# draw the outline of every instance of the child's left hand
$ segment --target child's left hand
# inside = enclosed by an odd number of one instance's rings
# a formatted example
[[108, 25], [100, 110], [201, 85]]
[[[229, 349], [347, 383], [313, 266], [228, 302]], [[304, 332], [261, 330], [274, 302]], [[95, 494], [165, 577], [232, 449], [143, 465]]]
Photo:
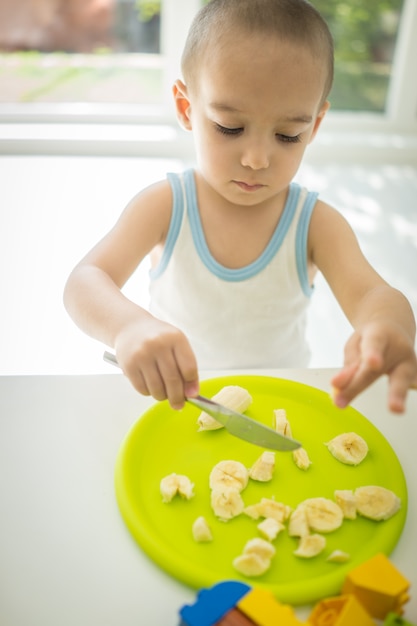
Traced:
[[353, 333], [347, 342], [345, 348], [345, 364], [341, 371], [332, 378], [331, 383], [333, 387], [333, 400], [338, 407], [344, 408], [359, 394], [383, 374], [387, 374], [389, 379], [388, 408], [395, 413], [404, 413], [407, 393], [410, 388], [417, 388], [417, 357], [411, 337], [407, 334], [401, 326], [391, 321], [373, 321]]

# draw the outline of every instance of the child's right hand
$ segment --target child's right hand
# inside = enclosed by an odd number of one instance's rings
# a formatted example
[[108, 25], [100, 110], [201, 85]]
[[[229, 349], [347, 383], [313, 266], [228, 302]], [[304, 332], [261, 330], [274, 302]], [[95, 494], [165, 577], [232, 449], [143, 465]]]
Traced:
[[144, 395], [150, 395], [159, 401], [167, 399], [173, 409], [180, 409], [184, 406], [185, 398], [198, 395], [199, 387], [197, 361], [186, 336], [178, 329], [149, 315], [138, 322], [125, 327], [119, 334], [115, 343], [116, 356], [119, 364], [123, 371], [137, 391]]

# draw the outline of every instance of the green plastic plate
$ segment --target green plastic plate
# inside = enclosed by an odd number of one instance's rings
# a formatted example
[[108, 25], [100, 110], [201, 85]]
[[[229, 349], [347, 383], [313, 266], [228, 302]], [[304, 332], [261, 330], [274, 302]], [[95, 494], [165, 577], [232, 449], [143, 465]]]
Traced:
[[[251, 393], [254, 401], [246, 414], [272, 427], [273, 409], [285, 408], [295, 438], [301, 441], [313, 463], [306, 472], [295, 467], [291, 452], [276, 453], [275, 477], [268, 483], [250, 482], [242, 494], [246, 506], [258, 502], [261, 497], [272, 497], [293, 507], [306, 498], [320, 496], [333, 498], [334, 489], [352, 489], [367, 485], [380, 485], [392, 490], [401, 498], [402, 506], [399, 512], [388, 521], [376, 522], [361, 518], [344, 522], [340, 529], [326, 535], [327, 545], [324, 552], [312, 559], [305, 560], [293, 555], [298, 543], [284, 531], [275, 539], [276, 554], [267, 573], [260, 577], [248, 579], [238, 574], [232, 565], [233, 558], [240, 554], [246, 541], [259, 535], [255, 521], [243, 514], [226, 523], [216, 520], [210, 506], [209, 472], [218, 461], [229, 459], [241, 461], [249, 468], [260, 455], [263, 449], [231, 436], [224, 430], [198, 432], [196, 422], [200, 411], [190, 405], [178, 412], [172, 410], [166, 401], [154, 405], [139, 418], [125, 438], [118, 455], [115, 474], [116, 495], [122, 516], [133, 537], [150, 558], [173, 577], [196, 589], [208, 587], [222, 580], [241, 580], [270, 590], [283, 602], [295, 605], [307, 604], [338, 594], [348, 571], [379, 552], [389, 555], [399, 539], [406, 519], [407, 491], [404, 475], [397, 457], [387, 440], [364, 416], [352, 408], [341, 410], [336, 408], [327, 394], [312, 387], [286, 380], [262, 376], [230, 376], [203, 381], [200, 388], [203, 395], [212, 396], [225, 385], [241, 385]], [[339, 433], [355, 431], [367, 441], [370, 450], [364, 461], [356, 467], [344, 465], [333, 458], [324, 444]], [[160, 479], [173, 472], [187, 475], [195, 485], [195, 497], [188, 501], [177, 497], [170, 503], [163, 503], [159, 491]], [[213, 542], [199, 544], [193, 540], [191, 530], [193, 520], [203, 514], [212, 528]], [[352, 556], [347, 564], [327, 563], [326, 557], [335, 549], [344, 550]]]

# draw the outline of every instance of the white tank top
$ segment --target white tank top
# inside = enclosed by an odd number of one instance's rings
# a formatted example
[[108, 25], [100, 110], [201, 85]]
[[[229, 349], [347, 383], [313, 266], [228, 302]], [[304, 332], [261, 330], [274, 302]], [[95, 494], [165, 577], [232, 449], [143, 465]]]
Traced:
[[262, 254], [253, 263], [238, 269], [225, 268], [213, 258], [206, 243], [199, 214], [193, 169], [181, 174], [167, 174], [173, 193], [172, 216], [164, 250], [159, 265], [150, 271], [151, 314], [181, 329], [189, 339], [201, 369], [235, 369], [301, 367], [308, 365], [310, 352], [305, 336], [307, 309], [313, 289], [309, 284], [307, 269], [307, 239], [310, 220], [318, 194], [307, 191], [295, 183], [291, 183], [285, 207], [276, 229]]

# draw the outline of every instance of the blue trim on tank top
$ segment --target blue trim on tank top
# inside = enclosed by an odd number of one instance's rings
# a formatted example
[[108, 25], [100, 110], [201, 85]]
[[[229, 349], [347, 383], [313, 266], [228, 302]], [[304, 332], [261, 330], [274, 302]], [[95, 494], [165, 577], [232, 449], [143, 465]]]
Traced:
[[297, 270], [301, 286], [304, 294], [308, 297], [312, 295], [314, 288], [309, 282], [307, 266], [308, 234], [311, 217], [313, 211], [317, 200], [318, 194], [317, 192], [309, 192], [302, 208], [296, 232], [296, 262]]
[[[235, 282], [245, 280], [257, 274], [265, 268], [273, 258], [281, 246], [295, 213], [301, 191], [301, 187], [296, 183], [290, 183], [288, 196], [283, 213], [270, 241], [261, 255], [252, 263], [244, 267], [236, 269], [226, 268], [213, 258], [206, 243], [198, 210], [196, 190], [193, 168], [184, 172], [183, 177], [191, 231], [198, 255], [204, 264], [213, 274], [226, 281]], [[168, 173], [167, 177], [172, 189], [173, 196], [171, 220], [161, 260], [156, 268], [150, 270], [149, 275], [152, 280], [157, 279], [165, 270], [171, 257], [182, 223], [184, 210], [183, 203], [183, 191], [181, 179], [178, 174]], [[302, 210], [296, 234], [296, 259], [297, 269], [301, 286], [306, 296], [310, 296], [313, 290], [308, 281], [307, 266], [307, 243], [308, 229], [311, 216], [318, 194], [310, 191]]]
[[165, 270], [172, 255], [175, 244], [179, 234], [182, 222], [184, 210], [183, 205], [183, 192], [181, 180], [178, 174], [168, 173], [167, 178], [171, 186], [173, 196], [171, 218], [167, 236], [160, 261], [157, 266], [149, 271], [150, 280], [156, 280]]
[[279, 249], [287, 233], [295, 212], [301, 189], [297, 184], [291, 183], [287, 200], [280, 220], [267, 246], [258, 258], [253, 262], [241, 268], [235, 269], [226, 268], [215, 260], [210, 253], [205, 239], [199, 214], [193, 170], [187, 170], [184, 174], [184, 180], [187, 197], [188, 216], [193, 239], [200, 258], [207, 268], [220, 279], [231, 282], [243, 281], [256, 275], [266, 267], [271, 261]]

